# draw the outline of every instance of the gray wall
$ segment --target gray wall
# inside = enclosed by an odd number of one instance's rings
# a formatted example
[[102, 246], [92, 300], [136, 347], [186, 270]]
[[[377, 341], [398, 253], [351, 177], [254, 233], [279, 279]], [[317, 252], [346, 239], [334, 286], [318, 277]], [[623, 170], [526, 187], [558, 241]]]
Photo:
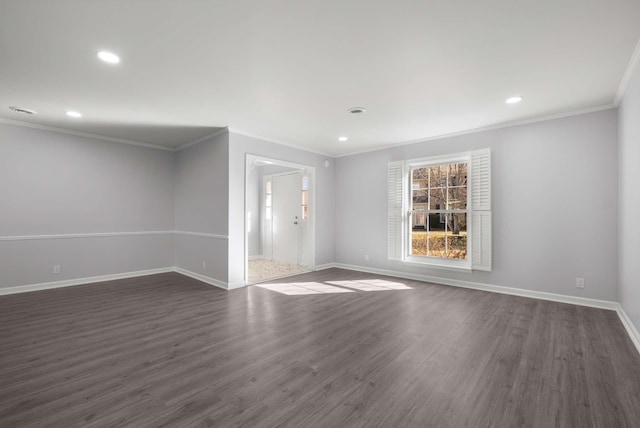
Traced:
[[[7, 287], [167, 267], [173, 265], [173, 165], [173, 152], [121, 144], [9, 125], [0, 124], [0, 196], [2, 203], [0, 214], [0, 287]], [[166, 233], [129, 236], [108, 236], [113, 233], [152, 231]], [[53, 265], [61, 265], [61, 274], [53, 274]], [[68, 234], [90, 234], [86, 237], [69, 237]], [[41, 235], [61, 235], [53, 239]], [[95, 237], [96, 232], [108, 235]], [[36, 239], [23, 239], [14, 237], [28, 237]]]
[[[229, 133], [224, 133], [209, 140], [177, 152], [175, 163], [175, 229], [180, 232], [220, 235], [226, 238], [228, 231], [229, 169], [228, 165], [229, 149]], [[227, 282], [227, 240], [219, 237], [186, 235], [178, 233], [175, 238], [175, 266], [222, 281]], [[206, 268], [202, 265], [206, 262]]]
[[[616, 301], [617, 267], [617, 110], [600, 112], [403, 146], [385, 150], [338, 158], [336, 164], [336, 262], [340, 263], [546, 292]], [[387, 162], [466, 151], [490, 146], [492, 151], [493, 215], [493, 271], [468, 273], [413, 266], [387, 260]], [[574, 288], [576, 276], [585, 278], [586, 285], [584, 290]], [[363, 258], [366, 253], [371, 258], [368, 262]]]
[[[244, 282], [244, 229], [245, 155], [250, 154], [312, 166], [316, 168], [316, 223], [315, 264], [319, 265], [333, 262], [335, 253], [334, 242], [334, 164], [333, 159], [314, 153], [230, 132], [229, 137], [229, 269], [228, 281], [232, 287]], [[323, 164], [327, 158], [331, 161], [330, 167], [325, 168]]]
[[619, 109], [619, 197], [620, 201], [619, 210], [619, 280], [618, 297], [623, 308], [637, 328], [640, 329], [640, 263], [638, 259], [638, 244], [640, 240], [640, 193], [640, 168], [638, 164], [640, 157], [640, 68], [638, 68], [627, 90]]

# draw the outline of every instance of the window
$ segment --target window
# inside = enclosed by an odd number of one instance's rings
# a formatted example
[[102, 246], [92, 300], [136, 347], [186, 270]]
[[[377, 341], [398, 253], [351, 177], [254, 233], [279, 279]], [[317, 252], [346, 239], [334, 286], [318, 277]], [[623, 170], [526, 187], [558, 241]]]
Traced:
[[490, 154], [489, 149], [466, 153], [389, 163], [388, 175], [389, 185], [388, 258], [394, 260], [467, 269], [491, 270]]
[[468, 162], [463, 162], [426, 166], [409, 166], [409, 177], [411, 181], [411, 197], [409, 201], [410, 223], [408, 230], [410, 235], [408, 254], [419, 257], [432, 257], [463, 260], [467, 260], [467, 176]]
[[308, 199], [309, 183], [309, 179], [306, 175], [302, 175], [302, 199], [301, 197], [302, 204], [302, 219], [304, 220], [308, 220]]
[[267, 220], [271, 220], [272, 214], [272, 190], [271, 186], [272, 184], [271, 180], [269, 180], [265, 182], [265, 219]]

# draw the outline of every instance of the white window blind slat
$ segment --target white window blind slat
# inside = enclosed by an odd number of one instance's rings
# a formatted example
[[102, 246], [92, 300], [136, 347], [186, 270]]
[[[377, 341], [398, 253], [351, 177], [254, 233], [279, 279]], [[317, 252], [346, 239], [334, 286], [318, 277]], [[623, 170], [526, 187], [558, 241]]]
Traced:
[[492, 251], [491, 246], [491, 236], [492, 238], [491, 224], [492, 224], [490, 211], [474, 211], [472, 214], [472, 269], [476, 270], [491, 271], [491, 255]]
[[404, 196], [403, 162], [389, 162], [388, 167], [388, 259], [393, 260], [402, 260], [403, 254], [403, 194]]
[[471, 188], [472, 210], [491, 210], [491, 174], [490, 149], [483, 149], [471, 152]]
[[472, 236], [472, 269], [477, 270], [491, 271], [491, 262], [492, 252], [491, 243], [492, 239], [491, 190], [491, 165], [490, 150], [489, 148], [471, 152], [471, 183], [472, 215], [471, 224], [472, 228], [471, 232]]

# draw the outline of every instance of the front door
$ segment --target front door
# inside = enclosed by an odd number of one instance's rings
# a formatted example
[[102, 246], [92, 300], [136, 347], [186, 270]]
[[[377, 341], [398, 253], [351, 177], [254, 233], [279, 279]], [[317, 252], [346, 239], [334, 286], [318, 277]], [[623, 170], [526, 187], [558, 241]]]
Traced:
[[301, 241], [301, 172], [296, 172], [291, 174], [274, 176], [272, 180], [272, 205], [273, 209], [272, 244], [273, 252], [272, 256], [273, 260], [294, 264], [299, 264], [299, 257]]

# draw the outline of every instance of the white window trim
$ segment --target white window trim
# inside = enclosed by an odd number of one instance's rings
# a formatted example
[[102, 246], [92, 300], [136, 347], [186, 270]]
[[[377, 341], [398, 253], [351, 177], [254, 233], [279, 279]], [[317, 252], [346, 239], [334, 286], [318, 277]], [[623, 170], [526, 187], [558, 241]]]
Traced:
[[[482, 270], [491, 271], [491, 169], [489, 148], [474, 151], [415, 159], [397, 162], [390, 162], [388, 171], [389, 189], [388, 259], [404, 263], [460, 271]], [[468, 166], [467, 195], [467, 256], [465, 260], [448, 259], [430, 256], [418, 256], [410, 254], [410, 236], [411, 216], [414, 212], [409, 209], [412, 192], [411, 180], [409, 173], [412, 168], [455, 163], [466, 162]], [[397, 192], [401, 186], [402, 197], [401, 212], [398, 216], [399, 203]], [[396, 181], [400, 167], [402, 171], [402, 184]], [[482, 196], [477, 201], [473, 200], [474, 192]], [[478, 226], [474, 234], [474, 224]], [[400, 219], [400, 227], [396, 224]]]
[[[467, 207], [465, 211], [467, 215], [467, 258], [463, 260], [431, 256], [411, 255], [411, 216], [414, 212], [410, 209], [412, 193], [412, 188], [404, 196], [406, 207], [406, 214], [404, 217], [406, 235], [403, 262], [421, 265], [425, 265], [442, 268], [452, 268], [456, 270], [463, 270], [467, 271], [471, 270], [472, 239], [468, 239], [472, 236], [471, 223], [471, 193], [469, 190], [471, 180], [467, 179]], [[411, 169], [426, 167], [458, 163], [467, 163], [468, 176], [471, 165], [471, 157], [469, 152], [418, 159], [412, 159], [404, 163], [404, 174], [410, 188], [412, 180], [410, 173]], [[445, 213], [452, 213], [461, 211], [449, 210], [439, 210]], [[430, 211], [423, 211], [427, 216]]]

